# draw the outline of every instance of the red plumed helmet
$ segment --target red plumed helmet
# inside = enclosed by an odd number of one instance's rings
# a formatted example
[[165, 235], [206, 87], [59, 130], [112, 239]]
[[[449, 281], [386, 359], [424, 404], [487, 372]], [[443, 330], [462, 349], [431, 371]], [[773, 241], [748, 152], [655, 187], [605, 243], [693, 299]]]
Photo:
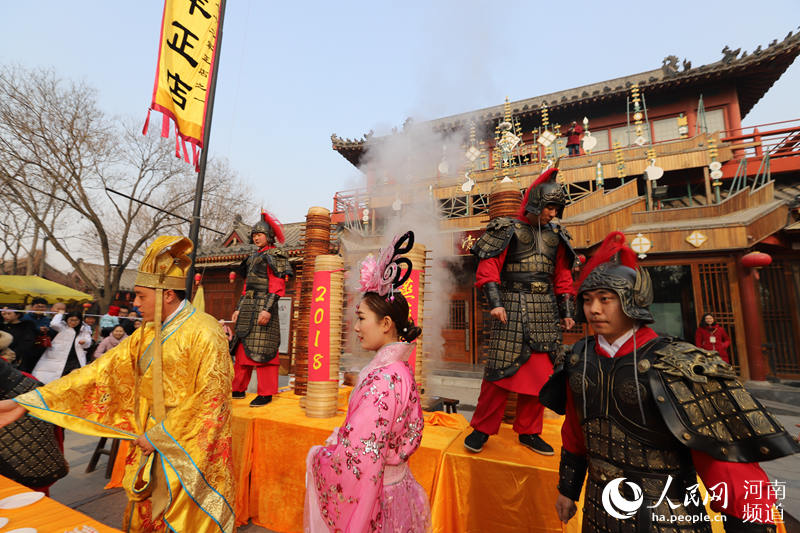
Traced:
[[262, 209], [261, 218], [251, 229], [251, 236], [256, 233], [264, 233], [279, 243], [286, 241], [281, 223], [271, 214], [265, 210]]

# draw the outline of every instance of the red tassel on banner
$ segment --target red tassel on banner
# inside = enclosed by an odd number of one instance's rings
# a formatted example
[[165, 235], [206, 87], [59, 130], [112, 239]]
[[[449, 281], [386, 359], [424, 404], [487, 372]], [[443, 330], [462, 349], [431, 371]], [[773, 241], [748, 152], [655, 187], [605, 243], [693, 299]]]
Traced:
[[150, 116], [151, 111], [152, 110], [148, 109], [147, 115], [142, 132], [143, 135], [147, 135], [148, 130], [149, 126]]
[[162, 127], [161, 136], [164, 138], [168, 138], [170, 129], [169, 120], [168, 116], [166, 114], [162, 114]]
[[181, 158], [180, 151], [180, 139], [176, 132], [176, 139], [175, 154], [176, 158], [180, 159]]
[[194, 165], [197, 172], [199, 172], [199, 161], [200, 149], [194, 144], [192, 144], [193, 158], [193, 165]]
[[182, 149], [183, 147], [184, 160], [188, 163], [190, 163], [190, 160], [186, 143], [185, 139], [181, 139]]

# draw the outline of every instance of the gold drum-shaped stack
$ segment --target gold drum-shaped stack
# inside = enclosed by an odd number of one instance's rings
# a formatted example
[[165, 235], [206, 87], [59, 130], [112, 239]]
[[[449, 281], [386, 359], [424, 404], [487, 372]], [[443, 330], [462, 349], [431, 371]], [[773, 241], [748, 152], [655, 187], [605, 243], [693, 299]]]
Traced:
[[[327, 296], [330, 310], [329, 353], [329, 381], [317, 381], [309, 380], [307, 384], [307, 395], [305, 400], [306, 416], [316, 418], [327, 418], [336, 416], [338, 401], [339, 364], [341, 356], [342, 315], [344, 292], [344, 285], [343, 260], [339, 255], [318, 255], [315, 259], [315, 272], [326, 271], [331, 271], [330, 289]], [[309, 343], [313, 343], [314, 339], [309, 339]]]

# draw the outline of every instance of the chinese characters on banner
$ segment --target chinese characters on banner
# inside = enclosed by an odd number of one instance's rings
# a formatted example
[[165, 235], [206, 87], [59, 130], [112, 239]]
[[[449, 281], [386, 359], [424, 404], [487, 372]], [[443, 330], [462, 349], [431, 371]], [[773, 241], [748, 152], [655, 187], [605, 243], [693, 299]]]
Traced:
[[[411, 274], [404, 284], [398, 289], [407, 300], [409, 307], [409, 314], [414, 321], [414, 324], [419, 324], [418, 316], [420, 291], [419, 285], [420, 277], [420, 270], [412, 270]], [[414, 348], [409, 358], [409, 363], [413, 373], [415, 371], [415, 367], [417, 351], [417, 345], [414, 345]]]
[[[184, 158], [190, 163], [186, 142], [191, 145], [193, 153], [193, 163], [196, 167], [202, 145], [207, 98], [216, 48], [220, 10], [220, 0], [165, 0], [155, 83], [150, 109], [163, 113], [162, 136], [169, 137], [169, 119], [176, 123], [176, 156], [180, 158], [180, 148], [182, 144]], [[150, 113], [149, 109], [143, 133], [147, 132]]]
[[453, 255], [470, 255], [470, 250], [484, 232], [482, 228], [481, 230], [471, 230], [455, 233], [452, 235], [453, 251]]
[[314, 274], [311, 306], [310, 311], [308, 339], [308, 381], [331, 381], [330, 376], [330, 319], [331, 307], [330, 303], [331, 271], [318, 271]]

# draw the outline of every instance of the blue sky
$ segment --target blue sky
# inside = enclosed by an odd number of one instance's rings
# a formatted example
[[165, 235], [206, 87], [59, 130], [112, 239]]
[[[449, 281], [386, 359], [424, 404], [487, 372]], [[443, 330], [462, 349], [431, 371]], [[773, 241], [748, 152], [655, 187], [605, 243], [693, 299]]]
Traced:
[[[283, 2], [252, 0], [228, 0], [211, 142], [211, 154], [227, 156], [235, 169], [254, 186], [259, 200], [285, 223], [302, 220], [311, 205], [331, 207], [333, 193], [359, 184], [359, 172], [331, 149], [330, 134], [357, 138], [370, 129], [381, 130], [400, 125], [410, 115], [421, 121], [498, 104], [507, 96], [516, 100], [657, 68], [670, 53], [691, 60], [695, 67], [718, 60], [725, 45], [750, 51], [797, 28], [800, 10], [797, 0], [776, 0], [759, 7], [751, 2], [570, 2], [383, 1], [359, 2]], [[62, 77], [85, 81], [98, 90], [101, 107], [111, 114], [130, 116], [143, 121], [151, 99], [163, 0], [4, 2], [0, 24], [0, 62], [55, 69]], [[800, 115], [796, 95], [800, 89], [800, 66], [794, 64], [744, 120], [749, 125], [796, 118]]]

